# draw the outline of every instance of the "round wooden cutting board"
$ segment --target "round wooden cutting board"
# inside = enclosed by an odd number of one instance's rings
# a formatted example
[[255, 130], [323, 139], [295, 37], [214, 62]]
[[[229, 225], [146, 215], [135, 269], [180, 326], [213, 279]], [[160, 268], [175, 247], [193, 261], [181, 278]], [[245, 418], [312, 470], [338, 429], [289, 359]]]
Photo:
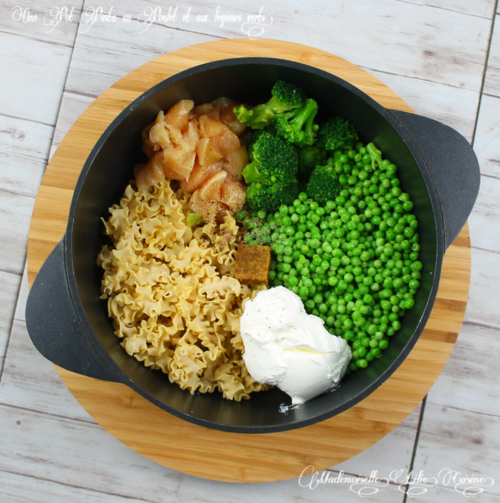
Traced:
[[[297, 430], [259, 435], [234, 434], [200, 427], [177, 418], [158, 408], [125, 385], [92, 379], [56, 367], [61, 378], [79, 402], [100, 425], [129, 447], [158, 463], [178, 471], [204, 478], [232, 482], [264, 482], [296, 478], [311, 464], [317, 472], [345, 461], [373, 445], [403, 421], [422, 400], [438, 377], [450, 355], [461, 327], [468, 297], [471, 249], [467, 224], [445, 254], [439, 290], [433, 311], [424, 331], [413, 350], [391, 378], [362, 402], [329, 420]], [[306, 46], [274, 40], [231, 39], [205, 43], [184, 48], [159, 57], [126, 75], [95, 100], [75, 123], [62, 142], [48, 165], [36, 201], [30, 229], [28, 248], [28, 270], [30, 286], [47, 256], [64, 235], [74, 188], [83, 165], [92, 148], [111, 121], [131, 102], [151, 87], [176, 73], [196, 65], [222, 59], [250, 56], [288, 59], [320, 68], [350, 82], [385, 107], [412, 112], [411, 108], [384, 84], [360, 68], [332, 54]]]

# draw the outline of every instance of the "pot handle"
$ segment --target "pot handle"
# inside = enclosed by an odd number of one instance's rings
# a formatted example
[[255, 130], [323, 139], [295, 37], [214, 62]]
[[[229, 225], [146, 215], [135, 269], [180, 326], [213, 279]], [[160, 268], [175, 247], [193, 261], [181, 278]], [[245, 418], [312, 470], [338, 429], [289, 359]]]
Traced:
[[452, 243], [461, 230], [471, 212], [478, 195], [480, 184], [480, 172], [478, 160], [470, 144], [462, 135], [452, 128], [438, 121], [403, 111], [392, 110], [390, 111], [403, 128], [410, 136], [421, 154], [435, 185], [443, 214], [445, 241], [446, 249]]
[[53, 363], [67, 370], [86, 376], [109, 381], [120, 382], [117, 375], [109, 368], [91, 344], [77, 315], [71, 296], [67, 279], [65, 263], [65, 239], [64, 237], [51, 253], [41, 268], [29, 293], [26, 310], [26, 323], [29, 335], [34, 345], [42, 355]]

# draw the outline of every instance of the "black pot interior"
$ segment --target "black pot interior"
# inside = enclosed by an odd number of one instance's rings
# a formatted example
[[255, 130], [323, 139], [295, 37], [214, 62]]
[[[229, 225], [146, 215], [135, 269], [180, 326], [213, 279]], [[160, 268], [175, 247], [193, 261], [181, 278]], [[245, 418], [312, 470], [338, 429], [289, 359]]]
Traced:
[[[429, 300], [438, 283], [434, 273], [439, 266], [436, 221], [430, 196], [420, 169], [401, 136], [392, 127], [391, 115], [353, 87], [326, 73], [304, 65], [283, 61], [254, 58], [246, 61], [213, 63], [187, 71], [160, 84], [137, 100], [111, 125], [87, 162], [88, 174], [83, 173], [73, 203], [74, 221], [70, 220], [70, 244], [77, 290], [85, 315], [95, 336], [114, 362], [133, 383], [133, 387], [161, 407], [188, 420], [211, 427], [233, 431], [258, 432], [284, 430], [312, 423], [339, 413], [362, 399], [382, 383], [402, 361], [417, 339], [430, 310]], [[141, 130], [156, 117], [159, 110], [166, 110], [180, 99], [189, 98], [200, 104], [225, 95], [239, 101], [255, 104], [269, 100], [271, 88], [277, 79], [288, 80], [302, 87], [308, 97], [314, 98], [319, 104], [318, 121], [336, 115], [346, 118], [355, 125], [363, 142], [373, 141], [383, 151], [384, 155], [398, 166], [402, 188], [412, 196], [415, 213], [420, 223], [421, 258], [424, 268], [415, 307], [404, 316], [401, 329], [392, 339], [382, 357], [372, 362], [368, 368], [345, 377], [337, 390], [318, 397], [287, 413], [280, 412], [280, 404], [290, 404], [290, 399], [278, 389], [252, 395], [252, 399], [240, 403], [224, 400], [220, 393], [193, 395], [170, 383], [166, 374], [148, 369], [125, 352], [113, 332], [112, 321], [107, 315], [106, 301], [99, 300], [102, 271], [96, 264], [96, 256], [107, 241], [100, 218], [108, 218], [108, 207], [118, 202], [133, 173], [134, 164], [146, 160], [141, 148]]]

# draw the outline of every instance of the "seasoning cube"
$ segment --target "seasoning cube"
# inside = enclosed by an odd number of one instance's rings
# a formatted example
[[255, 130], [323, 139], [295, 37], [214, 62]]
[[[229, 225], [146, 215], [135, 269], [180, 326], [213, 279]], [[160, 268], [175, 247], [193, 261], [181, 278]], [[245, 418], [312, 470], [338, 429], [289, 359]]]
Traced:
[[271, 259], [271, 248], [267, 246], [255, 245], [250, 245], [240, 244], [236, 255], [234, 271], [234, 276], [243, 284], [253, 284], [255, 285], [268, 283], [268, 277]]

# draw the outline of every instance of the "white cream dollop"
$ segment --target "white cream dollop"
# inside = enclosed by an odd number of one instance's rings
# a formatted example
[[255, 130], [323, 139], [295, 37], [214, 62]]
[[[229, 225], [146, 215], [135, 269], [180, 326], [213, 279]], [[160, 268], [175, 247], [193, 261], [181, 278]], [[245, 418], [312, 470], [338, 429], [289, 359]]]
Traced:
[[245, 349], [243, 358], [250, 374], [258, 383], [275, 385], [290, 396], [293, 404], [300, 404], [336, 387], [344, 375], [352, 356], [351, 351], [346, 341], [342, 338], [331, 334], [325, 329], [323, 320], [317, 316], [306, 314], [302, 300], [296, 294], [284, 287], [278, 286], [258, 293], [253, 301], [247, 301], [240, 322], [240, 330]]

